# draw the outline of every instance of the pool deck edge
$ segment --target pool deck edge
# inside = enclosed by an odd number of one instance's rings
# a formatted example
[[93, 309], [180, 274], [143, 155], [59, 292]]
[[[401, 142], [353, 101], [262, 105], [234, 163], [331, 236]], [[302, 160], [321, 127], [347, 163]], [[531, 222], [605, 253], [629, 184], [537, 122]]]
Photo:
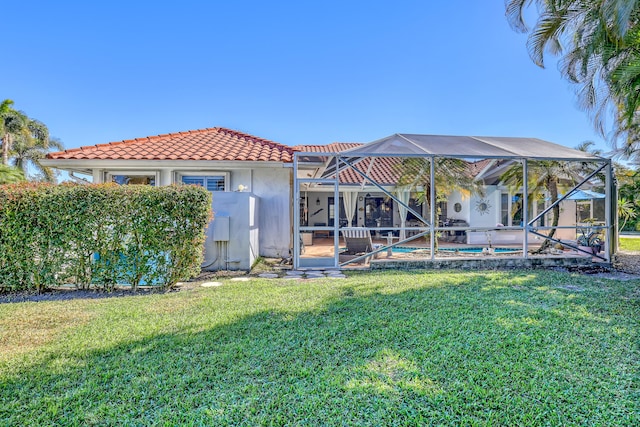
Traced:
[[486, 257], [455, 257], [443, 259], [377, 259], [371, 261], [370, 266], [371, 270], [410, 269], [446, 270], [469, 269], [525, 269], [580, 266], [592, 264], [592, 258], [585, 256], [531, 256], [527, 258], [505, 257], [498, 257], [488, 256]]

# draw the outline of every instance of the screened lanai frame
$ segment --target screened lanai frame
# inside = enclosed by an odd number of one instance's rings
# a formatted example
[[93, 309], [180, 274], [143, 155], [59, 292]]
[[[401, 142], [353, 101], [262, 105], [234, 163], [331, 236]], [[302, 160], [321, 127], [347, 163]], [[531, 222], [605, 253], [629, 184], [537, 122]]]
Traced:
[[[522, 226], [504, 227], [499, 229], [522, 230], [522, 258], [528, 258], [529, 234], [560, 243], [570, 248], [609, 263], [616, 248], [616, 191], [611, 160], [609, 159], [534, 138], [486, 137], [396, 134], [346, 151], [333, 153], [303, 152], [294, 153], [293, 171], [294, 179], [294, 206], [300, 206], [300, 184], [333, 185], [335, 200], [339, 200], [340, 188], [340, 172], [348, 168], [352, 170], [363, 179], [363, 183], [368, 182], [424, 223], [424, 227], [411, 227], [420, 233], [375, 249], [371, 252], [342, 263], [339, 262], [339, 249], [340, 231], [357, 227], [340, 227], [339, 221], [334, 221], [334, 225], [322, 229], [333, 231], [334, 243], [333, 264], [324, 266], [338, 268], [366, 258], [395, 246], [400, 245], [429, 234], [430, 259], [435, 260], [435, 234], [440, 231], [491, 231], [499, 228], [474, 226], [456, 227], [439, 227], [437, 223], [435, 186], [430, 186], [428, 218], [425, 218], [372, 178], [368, 172], [358, 169], [358, 163], [367, 158], [371, 158], [373, 163], [376, 158], [405, 158], [414, 157], [430, 159], [430, 181], [435, 182], [437, 158], [471, 160], [486, 159], [519, 161], [522, 165], [523, 181], [522, 194], [522, 206], [529, 206], [528, 169], [530, 161], [556, 161], [596, 163], [595, 170], [533, 218], [529, 218], [529, 209], [522, 209]], [[604, 247], [604, 256], [588, 252], [576, 245], [545, 235], [539, 231], [564, 228], [574, 228], [577, 232], [582, 226], [535, 226], [536, 222], [560, 203], [571, 196], [595, 176], [603, 173], [605, 178], [605, 224], [592, 229], [605, 232]], [[299, 232], [314, 231], [315, 227], [301, 226], [299, 209], [294, 209], [294, 245], [293, 262], [295, 268], [301, 268], [300, 255], [301, 240]], [[322, 156], [324, 163], [320, 175], [309, 178], [299, 178], [300, 164], [306, 163], [304, 159], [315, 158]], [[389, 230], [402, 230], [402, 227], [384, 227]], [[376, 228], [363, 227], [368, 231]]]

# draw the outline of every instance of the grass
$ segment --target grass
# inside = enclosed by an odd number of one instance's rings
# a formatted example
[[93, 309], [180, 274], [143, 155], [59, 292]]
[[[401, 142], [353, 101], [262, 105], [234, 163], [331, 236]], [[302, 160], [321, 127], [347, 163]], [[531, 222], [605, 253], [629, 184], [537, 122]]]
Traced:
[[640, 251], [640, 238], [630, 238], [620, 237], [619, 240], [619, 246], [621, 250], [630, 251]]
[[640, 281], [625, 282], [550, 271], [520, 272], [352, 273], [347, 280], [326, 279], [300, 282], [289, 280], [226, 281], [222, 287], [134, 297], [0, 305], [0, 425], [309, 425], [637, 425], [640, 421]]

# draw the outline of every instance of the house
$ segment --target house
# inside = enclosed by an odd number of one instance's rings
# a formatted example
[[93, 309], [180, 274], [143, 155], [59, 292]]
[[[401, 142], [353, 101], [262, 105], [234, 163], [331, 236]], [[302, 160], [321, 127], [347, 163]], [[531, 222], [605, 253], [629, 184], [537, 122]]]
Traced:
[[[324, 157], [322, 166], [313, 174], [301, 175], [299, 165], [306, 166], [315, 153], [294, 153], [295, 200], [302, 200], [301, 194], [322, 188], [337, 197], [342, 193], [348, 214], [351, 210], [368, 212], [369, 206], [358, 206], [343, 184], [345, 173], [355, 172], [362, 181], [362, 189], [369, 183], [383, 193], [392, 204], [383, 219], [394, 226], [382, 225], [390, 246], [395, 233], [399, 232], [399, 245], [416, 238], [407, 235], [407, 213], [413, 214], [420, 223], [412, 235], [430, 237], [429, 252], [432, 260], [435, 256], [435, 235], [448, 237], [452, 231], [456, 240], [461, 237], [469, 244], [490, 244], [499, 242], [520, 245], [522, 257], [527, 258], [531, 243], [556, 242], [609, 262], [615, 243], [615, 205], [612, 201], [615, 190], [611, 160], [534, 138], [454, 136], [411, 134], [395, 134], [385, 138]], [[600, 223], [593, 225], [593, 218], [589, 218], [590, 231], [601, 233], [604, 240], [605, 255], [600, 255], [578, 247], [576, 240], [580, 227], [577, 214], [568, 215], [568, 208], [580, 189], [589, 187], [598, 181], [603, 190], [604, 205], [601, 209]], [[391, 192], [371, 177], [378, 164], [385, 161], [402, 162], [402, 171], [413, 168], [422, 179], [399, 183]], [[452, 184], [446, 193], [436, 193], [435, 187], [444, 183], [438, 179], [449, 176], [459, 183], [472, 179], [482, 190], [469, 192], [454, 190]], [[338, 266], [339, 240], [335, 237], [334, 252], [324, 259], [309, 260], [299, 259], [296, 266], [311, 266], [328, 265], [330, 257], [335, 260], [334, 266]], [[430, 201], [428, 216], [409, 205], [413, 188], [423, 193], [425, 201]], [[296, 232], [314, 230], [296, 217]], [[511, 183], [519, 182], [518, 186], [507, 186], [502, 177], [507, 170], [512, 176]], [[573, 243], [561, 241], [561, 233], [573, 239]], [[562, 223], [554, 224], [550, 222], [550, 212]], [[373, 212], [378, 224], [383, 213]], [[568, 174], [559, 170], [569, 168], [574, 170]], [[415, 187], [421, 183], [429, 187], [421, 189]], [[436, 195], [445, 195], [447, 200], [437, 199]], [[556, 195], [556, 190], [564, 190], [564, 194]], [[340, 230], [336, 224], [333, 236]], [[546, 184], [548, 191], [540, 191]]]
[[[413, 236], [439, 233], [455, 242], [475, 245], [491, 243], [526, 244], [525, 222], [539, 216], [529, 227], [544, 230], [548, 226], [550, 202], [544, 198], [529, 202], [530, 210], [524, 215], [521, 206], [525, 192], [512, 190], [499, 179], [511, 165], [526, 159], [557, 159], [599, 163], [601, 169], [610, 168], [610, 161], [541, 140], [522, 138], [490, 138], [396, 134], [368, 144], [352, 143], [288, 146], [230, 129], [217, 127], [206, 129], [140, 138], [50, 153], [44, 163], [50, 166], [91, 176], [94, 183], [113, 182], [121, 184], [167, 185], [177, 183], [202, 185], [214, 193], [213, 206], [216, 217], [208, 231], [204, 267], [211, 269], [248, 269], [258, 256], [286, 258], [292, 253], [298, 262], [303, 252], [298, 235], [334, 238], [335, 248], [330, 257], [312, 265], [337, 265], [339, 229], [346, 227], [368, 227], [375, 237], [392, 236], [401, 242]], [[455, 158], [464, 163], [464, 173], [485, 185], [481, 194], [455, 189], [433, 206], [421, 202], [418, 196], [424, 189], [419, 186], [399, 187], [402, 160], [413, 157], [426, 158]], [[578, 219], [577, 202], [564, 200], [561, 206], [561, 225], [576, 225]], [[556, 236], [564, 239], [575, 238], [576, 229], [560, 228]], [[604, 222], [606, 208], [602, 207], [598, 214]], [[589, 218], [596, 216], [591, 207]]]
[[167, 185], [179, 183], [202, 185], [214, 193], [213, 209], [217, 218], [217, 227], [209, 227], [205, 252], [205, 266], [212, 269], [248, 269], [259, 255], [270, 257], [288, 257], [292, 246], [291, 227], [291, 176], [294, 149], [272, 141], [229, 129], [218, 127], [147, 137], [77, 148], [49, 154], [43, 163], [67, 171], [91, 176], [94, 183], [115, 182], [121, 184]]

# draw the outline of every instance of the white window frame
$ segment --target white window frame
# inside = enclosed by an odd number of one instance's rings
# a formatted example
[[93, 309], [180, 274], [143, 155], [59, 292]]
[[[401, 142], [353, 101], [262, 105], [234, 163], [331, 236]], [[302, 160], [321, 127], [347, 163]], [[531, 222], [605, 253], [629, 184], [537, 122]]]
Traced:
[[216, 171], [180, 171], [175, 173], [175, 177], [174, 182], [177, 184], [182, 184], [182, 176], [196, 176], [211, 177], [220, 176], [224, 177], [224, 192], [228, 192], [230, 187], [230, 172]]
[[[502, 225], [506, 226], [518, 226], [521, 224], [513, 224], [512, 209], [514, 204], [513, 197], [518, 195], [522, 198], [522, 193], [511, 193], [510, 191], [503, 189], [500, 194], [500, 221], [503, 221], [502, 214], [502, 210], [503, 206], [502, 201], [502, 196], [507, 194], [508, 205], [507, 214], [508, 222]], [[526, 209], [523, 206], [522, 209]]]
[[104, 177], [105, 177], [104, 182], [107, 183], [112, 183], [112, 176], [123, 175], [140, 176], [144, 176], [153, 175], [155, 178], [155, 187], [158, 187], [159, 185], [160, 174], [159, 171], [142, 171], [138, 170], [134, 171], [128, 170], [110, 170], [105, 172]]
[[[517, 193], [513, 194], [507, 190], [501, 190], [500, 195], [500, 221], [503, 221], [502, 214], [502, 210], [503, 206], [502, 201], [502, 196], [507, 194], [508, 206], [507, 214], [508, 216], [508, 223], [502, 224], [505, 226], [516, 226], [520, 224], [513, 224], [513, 219], [511, 216], [512, 208], [514, 203], [513, 200], [513, 196], [520, 195], [521, 198], [523, 193]], [[532, 204], [532, 212], [533, 218], [543, 211], [538, 209], [538, 204], [539, 200], [535, 200], [535, 203]], [[547, 208], [549, 204], [547, 200], [548, 195], [545, 192], [544, 199], [544, 205], [543, 210]], [[549, 211], [545, 216], [545, 225], [551, 222], [551, 218], [549, 215]]]

